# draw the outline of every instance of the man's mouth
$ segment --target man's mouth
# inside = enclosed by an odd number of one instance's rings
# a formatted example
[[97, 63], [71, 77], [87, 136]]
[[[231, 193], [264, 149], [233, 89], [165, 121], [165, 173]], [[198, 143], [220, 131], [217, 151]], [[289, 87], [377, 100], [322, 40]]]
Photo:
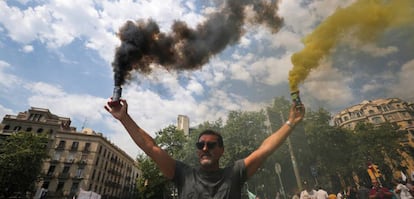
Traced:
[[203, 159], [206, 158], [210, 158], [212, 156], [209, 154], [205, 154], [201, 155], [202, 160]]

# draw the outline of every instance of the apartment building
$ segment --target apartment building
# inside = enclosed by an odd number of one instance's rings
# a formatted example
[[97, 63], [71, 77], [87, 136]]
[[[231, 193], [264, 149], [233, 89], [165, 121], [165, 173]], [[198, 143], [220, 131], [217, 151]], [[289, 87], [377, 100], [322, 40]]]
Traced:
[[71, 198], [79, 193], [80, 190], [91, 191], [100, 195], [102, 199], [109, 198], [133, 198], [136, 189], [135, 186], [136, 180], [140, 174], [136, 161], [100, 133], [96, 132], [91, 129], [86, 128], [78, 132], [75, 127], [71, 127], [71, 118], [61, 117], [53, 114], [47, 109], [33, 107], [28, 110], [17, 115], [6, 115], [3, 119], [0, 126], [0, 135], [5, 136], [9, 135], [15, 132], [24, 132], [47, 133], [49, 137], [48, 150], [50, 158], [43, 162], [42, 173], [38, 181], [34, 182], [37, 190], [43, 189], [47, 191], [47, 198]]
[[[400, 132], [406, 134], [406, 138], [400, 141], [403, 148], [407, 151], [413, 151], [414, 147], [414, 104], [402, 100], [397, 98], [390, 98], [386, 99], [365, 100], [359, 104], [346, 108], [333, 116], [333, 122], [335, 126], [338, 126], [343, 128], [354, 129], [359, 122], [378, 124], [388, 122], [399, 128]], [[405, 160], [402, 165], [410, 169], [405, 173], [411, 173], [414, 169], [414, 162], [412, 156], [404, 152], [402, 154]]]

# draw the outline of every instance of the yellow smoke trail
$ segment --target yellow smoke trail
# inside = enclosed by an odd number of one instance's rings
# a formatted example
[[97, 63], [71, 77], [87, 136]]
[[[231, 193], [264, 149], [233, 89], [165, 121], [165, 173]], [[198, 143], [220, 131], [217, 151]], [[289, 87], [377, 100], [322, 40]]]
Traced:
[[303, 40], [305, 47], [300, 51], [292, 55], [291, 60], [294, 68], [289, 72], [290, 91], [298, 91], [298, 85], [304, 81], [312, 69], [318, 67], [319, 61], [330, 53], [330, 50], [338, 44], [341, 38], [346, 35], [350, 35], [355, 38], [364, 43], [375, 41], [383, 32], [389, 29], [411, 24], [412, 25], [414, 21], [414, 0], [359, 0], [348, 7], [344, 8], [338, 8], [336, 12], [324, 21], [310, 34], [306, 36]]

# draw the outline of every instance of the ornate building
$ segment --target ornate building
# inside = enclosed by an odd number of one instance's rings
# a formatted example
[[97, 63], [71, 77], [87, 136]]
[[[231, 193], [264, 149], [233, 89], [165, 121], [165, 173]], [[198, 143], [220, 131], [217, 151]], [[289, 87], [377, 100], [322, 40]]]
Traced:
[[5, 136], [9, 135], [15, 132], [24, 132], [47, 133], [49, 138], [48, 148], [49, 158], [43, 164], [42, 174], [36, 183], [36, 190], [44, 189], [47, 190], [47, 198], [71, 198], [81, 190], [91, 191], [101, 195], [102, 198], [133, 198], [135, 191], [135, 183], [140, 173], [137, 167], [137, 162], [122, 150], [112, 143], [100, 133], [95, 132], [91, 129], [84, 129], [80, 132], [76, 131], [76, 128], [70, 126], [71, 122], [70, 118], [61, 117], [53, 114], [47, 109], [37, 108], [33, 107], [27, 111], [21, 112], [16, 116], [12, 115], [6, 115], [3, 120], [0, 126], [0, 135]]
[[401, 140], [402, 154], [405, 159], [401, 164], [409, 169], [405, 172], [411, 175], [411, 172], [414, 171], [414, 162], [412, 157], [406, 152], [411, 152], [412, 155], [414, 151], [414, 104], [402, 100], [397, 98], [366, 100], [359, 104], [347, 108], [334, 115], [333, 118], [334, 125], [337, 126], [350, 129], [354, 129], [357, 124], [361, 122], [377, 124], [381, 123], [388, 122], [399, 128], [399, 132], [406, 134], [405, 139]]

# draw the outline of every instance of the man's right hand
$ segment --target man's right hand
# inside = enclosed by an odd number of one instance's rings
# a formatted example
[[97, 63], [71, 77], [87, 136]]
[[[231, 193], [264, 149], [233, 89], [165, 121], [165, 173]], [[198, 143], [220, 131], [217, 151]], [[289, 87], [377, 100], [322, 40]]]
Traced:
[[127, 112], [128, 105], [125, 99], [120, 99], [119, 104], [116, 106], [112, 106], [113, 104], [113, 102], [110, 98], [105, 106], [105, 109], [115, 118], [119, 120], [126, 117], [128, 113]]

